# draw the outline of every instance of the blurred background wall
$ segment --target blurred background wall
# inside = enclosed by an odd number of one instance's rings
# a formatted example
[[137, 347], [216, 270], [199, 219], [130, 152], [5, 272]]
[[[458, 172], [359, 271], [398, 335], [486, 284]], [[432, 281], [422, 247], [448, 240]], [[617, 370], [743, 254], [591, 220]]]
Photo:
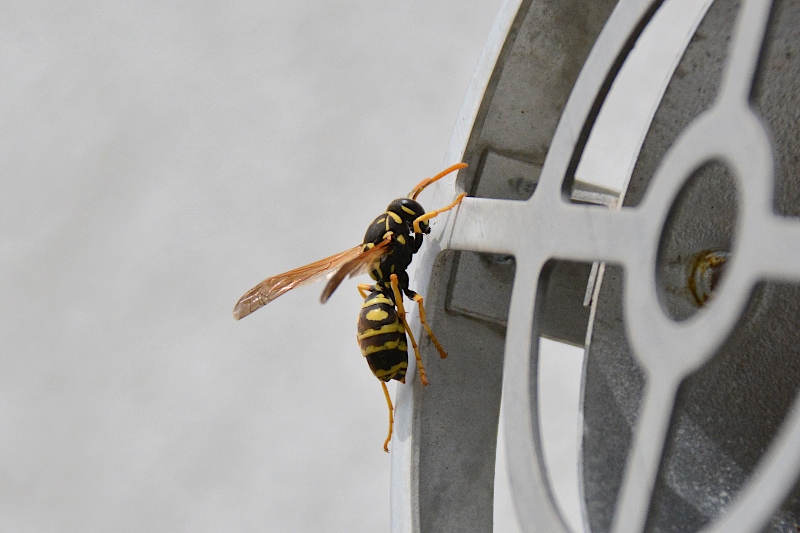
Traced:
[[361, 300], [351, 280], [324, 307], [317, 303], [321, 286], [299, 289], [237, 324], [230, 313], [239, 296], [258, 281], [358, 244], [368, 223], [391, 201], [440, 168], [461, 101], [501, 1], [493, 0], [468, 5], [452, 0], [377, 3], [364, 0], [341, 2], [104, 2], [88, 0], [5, 2], [0, 23], [0, 185], [0, 529], [11, 531], [387, 531], [390, 458], [382, 450], [387, 414], [380, 387], [360, 355], [355, 340], [355, 322]]

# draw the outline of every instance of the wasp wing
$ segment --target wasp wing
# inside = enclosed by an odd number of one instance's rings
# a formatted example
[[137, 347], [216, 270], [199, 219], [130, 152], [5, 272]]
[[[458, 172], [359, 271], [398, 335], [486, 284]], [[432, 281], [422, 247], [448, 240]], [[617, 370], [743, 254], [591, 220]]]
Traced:
[[301, 267], [266, 279], [251, 289], [240, 298], [233, 311], [234, 318], [238, 320], [250, 314], [285, 293], [294, 288], [319, 281], [348, 263], [363, 254], [361, 244], [350, 249]]
[[391, 242], [391, 238], [387, 237], [383, 241], [362, 253], [341, 266], [330, 278], [321, 296], [321, 302], [324, 304], [348, 274], [351, 277], [368, 272], [371, 266], [380, 260], [383, 255], [389, 252], [388, 248]]

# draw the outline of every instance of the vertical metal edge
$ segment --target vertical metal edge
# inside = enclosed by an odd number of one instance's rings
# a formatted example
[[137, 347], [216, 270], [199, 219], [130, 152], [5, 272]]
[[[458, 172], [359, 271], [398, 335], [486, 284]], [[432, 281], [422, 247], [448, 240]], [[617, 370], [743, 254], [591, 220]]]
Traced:
[[[390, 521], [392, 533], [416, 533], [420, 531], [418, 471], [419, 457], [419, 442], [416, 429], [415, 391], [420, 385], [415, 379], [416, 371], [411, 371], [406, 384], [398, 384], [395, 403], [395, 432], [391, 445], [390, 504]], [[506, 0], [501, 7], [476, 67], [464, 98], [444, 160], [446, 165], [461, 161], [490, 85], [497, 64], [522, 4], [532, 0]], [[452, 230], [452, 223], [433, 226], [428, 243], [412, 265], [411, 274], [421, 294], [426, 294], [433, 264], [444, 243], [449, 242], [449, 234]], [[456, 195], [453, 179], [446, 182], [438, 182], [431, 187], [435, 205], [440, 204], [442, 198], [452, 199]], [[409, 325], [419, 334], [420, 326], [417, 316], [413, 315]]]

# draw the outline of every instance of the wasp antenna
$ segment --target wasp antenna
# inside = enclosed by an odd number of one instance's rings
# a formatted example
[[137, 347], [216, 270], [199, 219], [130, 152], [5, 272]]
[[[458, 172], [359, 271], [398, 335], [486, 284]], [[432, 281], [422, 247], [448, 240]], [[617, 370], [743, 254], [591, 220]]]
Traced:
[[467, 163], [461, 162], [449, 167], [433, 177], [424, 179], [412, 189], [412, 190], [407, 197], [415, 201], [417, 197], [426, 187], [447, 175], [457, 170], [468, 167]]

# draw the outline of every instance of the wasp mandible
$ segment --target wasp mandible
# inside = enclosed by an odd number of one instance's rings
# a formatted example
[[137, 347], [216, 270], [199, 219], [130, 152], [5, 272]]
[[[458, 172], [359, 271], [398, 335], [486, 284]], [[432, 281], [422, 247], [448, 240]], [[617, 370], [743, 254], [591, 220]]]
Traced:
[[358, 289], [364, 300], [359, 316], [357, 339], [372, 372], [380, 381], [389, 410], [389, 431], [383, 447], [387, 451], [393, 428], [393, 407], [386, 383], [393, 379], [404, 383], [408, 365], [407, 334], [414, 352], [421, 385], [428, 385], [425, 369], [420, 356], [417, 344], [406, 321], [402, 295], [417, 303], [421, 323], [442, 358], [448, 357], [427, 323], [422, 296], [410, 289], [407, 269], [414, 255], [421, 247], [424, 236], [430, 232], [429, 220], [459, 205], [466, 193], [461, 193], [450, 205], [428, 212], [415, 200], [425, 188], [452, 172], [468, 167], [466, 163], [458, 163], [416, 185], [406, 197], [393, 200], [382, 214], [375, 218], [367, 230], [362, 243], [350, 249], [299, 268], [265, 279], [242, 296], [233, 310], [234, 319], [239, 320], [292, 289], [327, 278], [328, 282], [321, 295], [321, 302], [325, 303], [345, 277], [366, 273], [374, 280], [374, 284], [359, 284]]

